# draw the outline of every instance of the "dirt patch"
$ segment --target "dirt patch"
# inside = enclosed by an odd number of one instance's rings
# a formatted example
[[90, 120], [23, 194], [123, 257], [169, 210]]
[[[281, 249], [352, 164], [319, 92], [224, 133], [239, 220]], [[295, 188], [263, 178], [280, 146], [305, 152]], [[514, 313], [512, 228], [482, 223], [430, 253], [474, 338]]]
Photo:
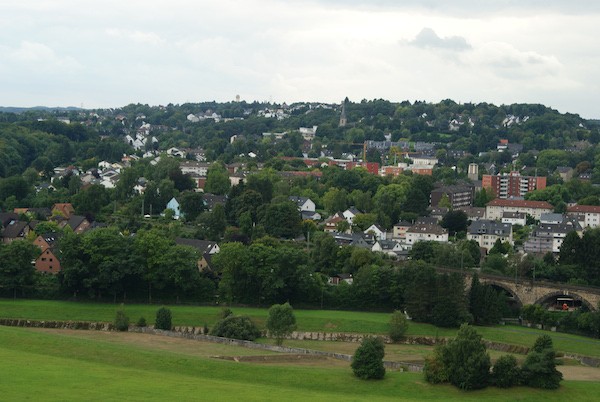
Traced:
[[566, 380], [591, 381], [600, 381], [600, 369], [596, 368], [581, 366], [558, 366], [557, 369], [563, 373], [563, 378]]
[[337, 325], [330, 322], [328, 322], [324, 327], [328, 329], [338, 328], [337, 327]]

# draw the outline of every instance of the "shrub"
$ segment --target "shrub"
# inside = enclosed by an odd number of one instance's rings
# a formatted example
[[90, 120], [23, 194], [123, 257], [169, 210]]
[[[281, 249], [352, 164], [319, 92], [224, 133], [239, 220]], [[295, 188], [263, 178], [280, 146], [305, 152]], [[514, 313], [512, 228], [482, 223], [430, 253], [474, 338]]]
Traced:
[[157, 309], [155, 324], [155, 329], [168, 330], [172, 330], [172, 318], [171, 311], [165, 307], [161, 307], [158, 311]]
[[515, 386], [519, 383], [521, 374], [515, 357], [511, 355], [502, 355], [496, 362], [492, 370], [492, 379], [494, 384], [498, 387], [503, 388], [507, 388]]
[[562, 379], [562, 373], [556, 369], [555, 351], [554, 351], [551, 338], [547, 335], [543, 335], [538, 337], [534, 345], [528, 354], [521, 370], [524, 384], [535, 388], [550, 389], [554, 389], [558, 388]]
[[201, 332], [205, 335], [209, 334], [209, 329], [207, 324], [205, 323], [203, 327], [203, 332]]
[[284, 338], [292, 333], [296, 328], [296, 318], [294, 314], [292, 306], [288, 303], [282, 304], [283, 305], [277, 304], [273, 305], [269, 310], [269, 315], [266, 324], [269, 334], [275, 338], [277, 345], [281, 345]]
[[127, 331], [129, 327], [129, 319], [125, 313], [122, 309], [121, 309], [116, 312], [114, 323], [115, 328], [119, 331]]
[[230, 316], [219, 321], [212, 330], [211, 335], [236, 339], [247, 340], [251, 341], [261, 336], [261, 332], [248, 316]]
[[435, 384], [443, 383], [448, 382], [448, 374], [447, 369], [443, 361], [442, 354], [444, 350], [444, 346], [439, 345], [434, 350], [434, 354], [425, 358], [424, 370], [425, 380], [430, 383]]
[[406, 332], [408, 328], [408, 321], [405, 316], [403, 312], [399, 311], [394, 311], [391, 317], [390, 323], [389, 332], [390, 339], [394, 342], [398, 342], [403, 339]]
[[354, 375], [362, 379], [382, 379], [385, 375], [385, 368], [383, 364], [384, 350], [384, 345], [381, 338], [365, 337], [357, 349], [353, 358], [351, 365]]
[[139, 327], [146, 327], [147, 325], [146, 319], [143, 316], [139, 318], [136, 324]]

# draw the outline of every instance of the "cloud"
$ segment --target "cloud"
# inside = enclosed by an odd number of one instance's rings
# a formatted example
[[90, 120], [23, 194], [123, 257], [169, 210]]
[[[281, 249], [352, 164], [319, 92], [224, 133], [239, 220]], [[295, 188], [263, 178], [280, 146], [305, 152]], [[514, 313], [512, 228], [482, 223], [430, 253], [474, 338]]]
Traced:
[[464, 37], [456, 36], [446, 37], [442, 38], [436, 34], [434, 30], [426, 27], [421, 30], [414, 40], [410, 41], [409, 44], [420, 48], [435, 48], [459, 51], [471, 49], [471, 46]]
[[77, 70], [81, 68], [80, 63], [74, 58], [70, 56], [64, 56], [60, 55], [52, 48], [42, 43], [26, 41], [22, 41], [19, 46], [15, 48], [7, 47], [0, 48], [0, 56], [6, 63], [11, 65], [15, 68], [25, 69], [38, 71], [55, 72], [67, 72]]
[[154, 32], [148, 32], [136, 30], [135, 31], [125, 30], [114, 28], [110, 28], [106, 30], [106, 34], [113, 37], [121, 38], [129, 40], [138, 43], [154, 45], [160, 45], [167, 42]]

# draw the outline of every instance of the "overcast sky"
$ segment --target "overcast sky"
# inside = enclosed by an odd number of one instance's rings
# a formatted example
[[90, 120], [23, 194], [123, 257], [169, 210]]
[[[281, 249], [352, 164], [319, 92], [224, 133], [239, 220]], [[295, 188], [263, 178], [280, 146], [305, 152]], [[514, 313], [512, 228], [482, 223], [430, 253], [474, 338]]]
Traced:
[[144, 0], [95, 1], [77, 0], [0, 0], [0, 106], [52, 106], [117, 107], [132, 103], [158, 104], [233, 100], [238, 93], [244, 101], [267, 100], [278, 102], [312, 101], [339, 102], [347, 96], [353, 101], [377, 98], [435, 102], [449, 98], [459, 102], [507, 104], [517, 102], [542, 103], [563, 112], [577, 113], [586, 118], [600, 118], [600, 1], [520, 0], [480, 1], [414, 0], [298, 0], [278, 1], [260, 0], [166, 1]]

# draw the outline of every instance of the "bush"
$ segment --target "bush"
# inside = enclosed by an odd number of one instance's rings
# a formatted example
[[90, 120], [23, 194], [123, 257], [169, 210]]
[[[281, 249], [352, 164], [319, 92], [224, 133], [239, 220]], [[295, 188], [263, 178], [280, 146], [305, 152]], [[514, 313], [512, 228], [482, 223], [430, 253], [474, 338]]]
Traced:
[[292, 333], [296, 328], [296, 318], [294, 314], [292, 306], [288, 303], [280, 305], [278, 304], [273, 305], [269, 310], [269, 315], [266, 324], [269, 334], [275, 338], [277, 345], [281, 345], [284, 338]]
[[139, 327], [146, 327], [147, 325], [146, 319], [143, 316], [139, 318], [136, 324]]
[[562, 374], [556, 368], [555, 352], [553, 348], [552, 339], [547, 335], [541, 335], [536, 341], [534, 345], [528, 354], [521, 370], [524, 384], [535, 388], [550, 389], [555, 389], [559, 387], [562, 379]]
[[165, 307], [161, 307], [158, 311], [157, 309], [155, 324], [155, 329], [168, 330], [172, 330], [172, 318], [171, 311]]
[[119, 309], [116, 313], [114, 324], [115, 328], [119, 331], [128, 331], [129, 325], [129, 319], [123, 310]]
[[253, 340], [261, 336], [261, 332], [248, 316], [230, 316], [218, 322], [212, 330], [211, 335], [222, 337], [244, 340]]
[[362, 379], [382, 379], [385, 375], [385, 368], [383, 364], [384, 350], [384, 345], [381, 338], [365, 337], [357, 349], [353, 358], [351, 365], [354, 375]]
[[435, 384], [444, 383], [449, 381], [447, 369], [443, 361], [442, 355], [444, 346], [437, 346], [434, 350], [434, 354], [425, 358], [424, 370], [425, 380], [430, 383]]
[[389, 331], [389, 335], [392, 342], [398, 342], [403, 339], [406, 332], [408, 328], [408, 321], [405, 316], [403, 312], [399, 311], [394, 311], [391, 317]]
[[518, 385], [521, 373], [515, 357], [511, 355], [502, 355], [496, 362], [492, 370], [492, 378], [493, 382], [497, 387], [504, 388], [512, 387]]

